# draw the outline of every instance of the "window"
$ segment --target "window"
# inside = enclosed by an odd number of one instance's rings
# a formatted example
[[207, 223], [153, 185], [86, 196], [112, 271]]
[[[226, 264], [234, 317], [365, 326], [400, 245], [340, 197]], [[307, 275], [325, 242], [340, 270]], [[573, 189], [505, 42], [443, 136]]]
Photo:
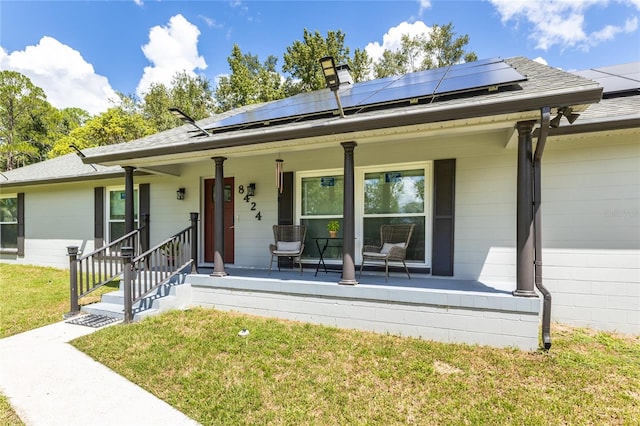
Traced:
[[[108, 192], [108, 197], [107, 216], [109, 241], [113, 241], [121, 237], [125, 234], [125, 189], [110, 189]], [[134, 228], [138, 228], [138, 190], [134, 189]]]
[[[344, 179], [342, 175], [328, 172], [322, 175], [303, 175], [300, 179], [301, 201], [300, 223], [307, 226], [307, 241], [305, 247], [304, 257], [318, 258], [319, 254], [316, 243], [311, 238], [328, 236], [327, 225], [329, 221], [338, 220], [342, 229], [343, 201]], [[325, 253], [325, 258], [340, 258], [340, 251], [336, 248], [329, 248]]]
[[18, 249], [18, 197], [5, 197], [0, 199], [0, 249]]
[[425, 184], [428, 180], [429, 167], [425, 166], [418, 168], [399, 168], [369, 169], [364, 173], [363, 188], [363, 244], [375, 244], [379, 242], [379, 227], [384, 224], [411, 223], [415, 224], [414, 232], [407, 253], [407, 259], [419, 262], [425, 262], [425, 229], [428, 211], [427, 206], [428, 200], [425, 196]]

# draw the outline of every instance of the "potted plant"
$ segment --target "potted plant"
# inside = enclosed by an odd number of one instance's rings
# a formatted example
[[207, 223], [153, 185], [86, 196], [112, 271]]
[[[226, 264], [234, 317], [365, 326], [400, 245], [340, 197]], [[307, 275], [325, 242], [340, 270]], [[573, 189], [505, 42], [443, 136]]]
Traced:
[[340, 223], [336, 220], [330, 220], [327, 225], [327, 229], [329, 233], [330, 238], [335, 238], [340, 227]]

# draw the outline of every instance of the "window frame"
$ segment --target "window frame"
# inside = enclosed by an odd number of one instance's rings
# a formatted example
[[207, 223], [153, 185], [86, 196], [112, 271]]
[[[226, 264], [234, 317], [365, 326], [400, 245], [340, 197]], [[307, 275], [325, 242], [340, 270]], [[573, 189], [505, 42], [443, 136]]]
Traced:
[[[363, 243], [364, 227], [364, 217], [424, 217], [425, 224], [424, 229], [424, 251], [425, 257], [424, 262], [418, 261], [409, 261], [412, 265], [420, 267], [431, 267], [432, 259], [433, 193], [433, 161], [422, 161], [418, 162], [394, 163], [354, 167], [354, 185], [355, 197], [354, 202], [356, 263], [361, 263], [361, 251]], [[411, 170], [422, 169], [424, 173], [425, 184], [424, 189], [424, 211], [420, 213], [397, 213], [369, 214], [365, 216], [364, 209], [364, 190], [365, 174], [375, 172], [386, 172]], [[302, 179], [310, 177], [335, 176], [344, 176], [344, 169], [328, 169], [308, 170], [295, 172], [295, 217], [296, 223], [301, 223], [305, 219], [343, 219], [344, 215], [302, 215]], [[325, 259], [329, 264], [332, 259]], [[308, 238], [314, 237], [307, 234]], [[339, 260], [333, 262], [339, 264]]]
[[[105, 213], [104, 217], [105, 227], [105, 233], [104, 238], [105, 244], [112, 243], [111, 232], [111, 223], [125, 223], [126, 219], [118, 220], [111, 220], [111, 193], [115, 191], [125, 191], [125, 186], [111, 186], [105, 188], [105, 201], [104, 205]], [[134, 197], [138, 197], [134, 201], [134, 230], [140, 225], [140, 218], [139, 214], [140, 206], [140, 195], [139, 184], [134, 184]]]
[[15, 247], [3, 247], [0, 239], [0, 253], [15, 254], [19, 252], [20, 226], [20, 216], [19, 195], [16, 193], [9, 193], [7, 194], [1, 194], [0, 199], [15, 199], [16, 210], [15, 219], [17, 219], [13, 222], [6, 222], [4, 221], [0, 222], [0, 226], [5, 225], [16, 225], [16, 238]]

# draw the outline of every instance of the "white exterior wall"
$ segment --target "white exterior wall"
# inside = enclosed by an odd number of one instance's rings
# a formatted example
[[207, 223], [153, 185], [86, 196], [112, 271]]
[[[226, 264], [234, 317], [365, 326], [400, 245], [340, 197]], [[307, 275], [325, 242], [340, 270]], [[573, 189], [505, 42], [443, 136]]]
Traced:
[[[637, 130], [584, 136], [549, 138], [542, 162], [543, 190], [543, 279], [553, 296], [552, 316], [555, 321], [631, 333], [640, 333], [640, 140]], [[507, 136], [503, 131], [450, 136], [409, 137], [402, 139], [358, 142], [355, 152], [356, 182], [361, 167], [456, 158], [455, 278], [477, 280], [504, 290], [515, 290], [516, 194], [517, 144], [506, 146]], [[266, 268], [269, 261], [268, 244], [272, 242], [271, 226], [277, 222], [277, 191], [275, 187], [275, 158], [284, 158], [284, 171], [312, 171], [343, 169], [343, 148], [336, 142], [330, 146], [312, 150], [260, 155], [256, 152], [240, 157], [230, 155], [224, 164], [224, 176], [234, 178], [235, 215], [235, 267]], [[120, 179], [87, 183], [18, 188], [15, 192], [25, 192], [25, 256], [17, 262], [67, 267], [66, 245], [79, 245], [85, 252], [93, 249], [93, 187], [124, 186], [124, 177]], [[181, 165], [181, 176], [153, 176], [135, 177], [135, 184], [151, 183], [151, 245], [156, 244], [172, 234], [189, 226], [189, 212], [203, 212], [204, 180], [215, 176], [215, 162], [209, 159]], [[238, 192], [238, 185], [246, 186], [256, 182], [255, 212]], [[356, 262], [360, 251], [361, 232], [356, 225]], [[186, 187], [185, 201], [176, 200], [176, 189]], [[254, 218], [258, 210], [263, 220]]]
[[553, 296], [552, 319], [565, 323], [627, 333], [640, 334], [640, 134], [629, 131], [622, 134], [612, 135], [601, 133], [579, 138], [550, 139], [543, 157], [543, 281]]

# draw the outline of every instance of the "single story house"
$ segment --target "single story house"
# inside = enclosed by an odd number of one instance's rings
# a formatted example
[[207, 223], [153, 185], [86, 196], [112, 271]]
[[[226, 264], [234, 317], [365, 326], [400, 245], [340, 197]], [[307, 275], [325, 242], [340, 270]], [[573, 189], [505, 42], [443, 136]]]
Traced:
[[[312, 321], [413, 335], [439, 340], [536, 348], [540, 321], [550, 314], [552, 321], [640, 335], [640, 62], [573, 73], [555, 69], [522, 57], [493, 59], [354, 84], [345, 68], [338, 68], [339, 86], [268, 103], [248, 106], [194, 122], [187, 121], [183, 126], [123, 144], [92, 148], [0, 174], [1, 261], [68, 267], [67, 246], [78, 246], [85, 254], [107, 243], [148, 216], [148, 244], [154, 245], [189, 225], [190, 212], [199, 212], [197, 270], [212, 269], [197, 279], [213, 299], [199, 304]], [[410, 281], [402, 268], [392, 271], [387, 284], [379, 267], [369, 267], [359, 275], [363, 246], [376, 241], [382, 224], [414, 223], [411, 242], [406, 252]], [[302, 283], [268, 277], [274, 224], [303, 224], [307, 226]], [[325, 285], [306, 292], [305, 274], [313, 275], [322, 252], [322, 260], [342, 275], [321, 274]], [[318, 241], [326, 237], [326, 224], [336, 219], [340, 224], [341, 247], [324, 251]], [[344, 311], [361, 309], [369, 313], [342, 321]], [[304, 311], [330, 299], [333, 308], [323, 307], [321, 314]], [[489, 290], [490, 296], [459, 284], [471, 282]], [[363, 285], [364, 277], [378, 277], [377, 286]], [[380, 314], [393, 299], [397, 304], [393, 313]], [[252, 275], [251, 284], [230, 279]], [[540, 296], [553, 303], [550, 312]]]

